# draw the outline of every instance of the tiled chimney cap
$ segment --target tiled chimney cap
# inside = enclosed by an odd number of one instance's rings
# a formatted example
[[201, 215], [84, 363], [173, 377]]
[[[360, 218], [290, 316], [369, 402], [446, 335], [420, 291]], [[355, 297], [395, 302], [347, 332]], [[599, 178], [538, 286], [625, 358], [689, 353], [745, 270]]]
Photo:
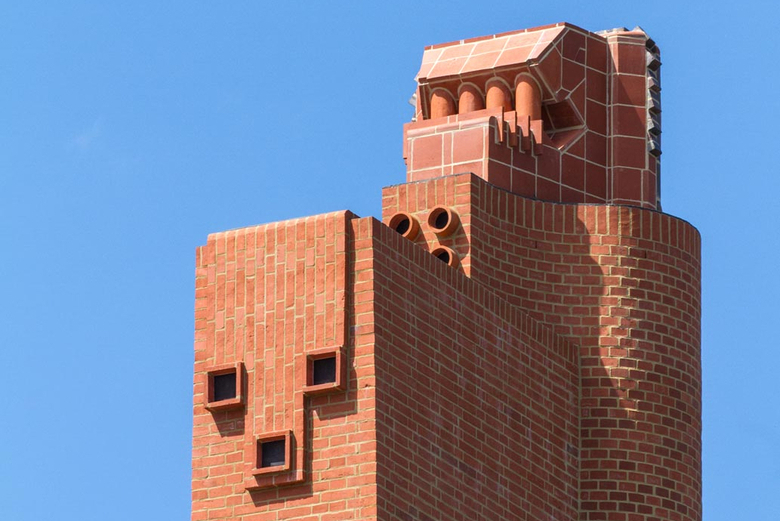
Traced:
[[626, 36], [643, 36], [649, 39], [646, 32], [639, 26], [631, 30], [625, 27], [619, 27], [600, 31], [593, 33], [569, 23], [563, 22], [554, 24], [432, 45], [425, 47], [421, 68], [416, 76], [420, 83], [428, 81], [467, 75], [474, 72], [494, 69], [535, 62], [547, 51], [561, 34], [568, 28], [587, 34], [594, 34], [604, 37], [617, 35]]
[[418, 82], [423, 83], [457, 77], [467, 76], [482, 71], [506, 68], [523, 64], [535, 64], [568, 28], [584, 34], [596, 34], [603, 37], [618, 35], [623, 36], [648, 36], [639, 25], [630, 30], [623, 26], [594, 33], [568, 23], [564, 22], [543, 26], [427, 46], [424, 51], [421, 67], [417, 75]]
[[421, 68], [417, 75], [418, 81], [430, 80], [463, 75], [469, 73], [516, 65], [535, 60], [540, 57], [567, 28], [575, 28], [587, 34], [588, 31], [566, 23], [550, 25], [445, 43], [426, 47], [424, 51]]

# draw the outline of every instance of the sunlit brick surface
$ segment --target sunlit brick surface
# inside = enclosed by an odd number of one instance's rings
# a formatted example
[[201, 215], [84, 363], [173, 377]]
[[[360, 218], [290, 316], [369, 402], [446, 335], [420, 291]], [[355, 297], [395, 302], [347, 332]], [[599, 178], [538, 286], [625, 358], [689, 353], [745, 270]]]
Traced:
[[[618, 206], [552, 204], [521, 197], [494, 187], [469, 173], [429, 181], [395, 186], [384, 189], [384, 215], [404, 211], [423, 220], [431, 194], [448, 199], [465, 223], [462, 234], [450, 241], [468, 266], [469, 277], [579, 346], [581, 385], [581, 519], [701, 519], [701, 386], [700, 363], [700, 238], [698, 232], [686, 222], [658, 212]], [[429, 248], [438, 241], [423, 227], [419, 246]]]
[[[657, 47], [642, 31], [617, 30], [597, 35], [565, 24], [430, 47], [425, 52], [418, 93], [418, 120], [404, 128], [409, 182], [382, 190], [382, 221], [339, 212], [214, 234], [197, 252], [192, 520], [563, 521], [701, 521], [700, 235], [689, 223], [661, 212], [655, 189], [659, 138], [649, 125], [660, 118], [649, 97], [657, 95]], [[243, 367], [242, 399], [228, 409], [206, 409], [208, 373], [214, 367]], [[315, 389], [307, 379], [308, 363], [323, 353], [339, 353], [339, 383]], [[257, 454], [258, 439], [290, 442], [290, 460], [263, 469]], [[513, 77], [520, 71], [518, 84], [493, 89], [484, 100], [478, 87], [480, 74]], [[428, 88], [442, 89], [432, 97], [443, 116], [437, 121], [427, 118], [424, 97]], [[523, 97], [516, 112], [505, 110], [512, 96]], [[460, 101], [473, 112], [454, 115]]]
[[[418, 78], [416, 121], [404, 126], [404, 155], [407, 165], [407, 181], [416, 181], [470, 171], [496, 185], [518, 194], [548, 201], [627, 204], [660, 210], [657, 189], [660, 168], [657, 154], [651, 152], [653, 142], [660, 142], [660, 115], [655, 126], [649, 122], [660, 109], [647, 102], [650, 91], [660, 93], [660, 77], [647, 55], [657, 49], [644, 32], [627, 30], [596, 34], [566, 23], [557, 25], [427, 47]], [[521, 99], [508, 100], [509, 106], [474, 110], [456, 106], [450, 115], [430, 112], [429, 96], [457, 98], [464, 87], [485, 98], [489, 82], [501, 81], [513, 95], [520, 77], [539, 88], [540, 115], [528, 121]]]

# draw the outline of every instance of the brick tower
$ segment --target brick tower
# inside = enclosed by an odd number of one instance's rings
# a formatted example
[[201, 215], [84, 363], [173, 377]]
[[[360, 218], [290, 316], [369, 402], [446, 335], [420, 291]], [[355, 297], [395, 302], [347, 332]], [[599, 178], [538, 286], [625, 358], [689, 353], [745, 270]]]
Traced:
[[694, 226], [660, 211], [660, 63], [657, 45], [639, 28], [592, 33], [566, 23], [427, 47], [417, 79], [416, 116], [403, 130], [408, 182], [383, 189], [383, 222], [344, 211], [213, 234], [197, 251], [192, 520], [311, 521], [700, 520], [701, 499], [700, 238]]

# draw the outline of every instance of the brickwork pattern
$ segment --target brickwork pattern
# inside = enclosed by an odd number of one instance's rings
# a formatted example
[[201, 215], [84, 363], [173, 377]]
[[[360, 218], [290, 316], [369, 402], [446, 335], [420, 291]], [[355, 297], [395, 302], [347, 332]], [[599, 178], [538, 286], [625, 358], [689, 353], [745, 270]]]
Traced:
[[[349, 277], [349, 212], [343, 212], [215, 234], [197, 251], [192, 520], [237, 519], [252, 521], [287, 519], [318, 521], [361, 518], [370, 519], [375, 509], [375, 442], [373, 385], [357, 391], [365, 378], [373, 382], [372, 357], [355, 356], [365, 351], [364, 338], [344, 334], [355, 318], [348, 294], [353, 290]], [[306, 352], [334, 345], [345, 345], [351, 368], [345, 393], [309, 398], [304, 397]], [[242, 361], [247, 369], [248, 399], [244, 409], [211, 413], [205, 409], [206, 373], [209, 367]], [[290, 471], [254, 477], [256, 439], [267, 432], [293, 431], [294, 455]]]
[[[628, 520], [656, 516], [661, 519], [692, 520], [701, 519], [700, 239], [692, 225], [671, 216], [637, 208], [591, 205], [560, 205], [531, 200], [495, 187], [468, 173], [445, 178], [457, 190], [461, 221], [470, 223], [468, 237], [459, 251], [468, 257], [470, 277], [580, 346], [582, 370], [582, 519]], [[443, 179], [385, 188], [384, 195], [385, 216], [401, 210], [423, 219], [428, 207], [416, 205], [427, 197], [419, 194], [437, 193]], [[426, 233], [417, 240], [429, 242], [424, 248], [433, 248], [437, 239]]]
[[373, 237], [375, 300], [378, 457], [378, 502], [380, 518], [463, 521], [576, 519], [578, 487], [579, 370], [577, 349], [501, 298], [374, 221], [366, 223]]
[[[383, 189], [382, 222], [340, 212], [214, 234], [197, 252], [196, 271], [192, 519], [259, 521], [471, 521], [476, 520], [701, 521], [700, 235], [689, 223], [659, 212], [660, 86], [658, 49], [643, 31], [616, 30], [595, 34], [565, 23], [557, 25], [428, 47], [419, 78], [417, 121], [404, 127], [408, 183]], [[334, 351], [346, 369], [342, 383], [311, 385], [307, 359]], [[258, 470], [258, 438], [289, 436], [291, 451], [284, 464]], [[239, 370], [236, 398], [209, 404], [209, 376]]]

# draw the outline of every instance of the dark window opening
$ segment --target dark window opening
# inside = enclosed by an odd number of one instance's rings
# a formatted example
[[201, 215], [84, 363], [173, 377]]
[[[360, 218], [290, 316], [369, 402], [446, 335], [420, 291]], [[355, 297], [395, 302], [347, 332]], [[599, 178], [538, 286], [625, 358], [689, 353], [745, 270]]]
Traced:
[[313, 360], [312, 377], [312, 385], [317, 385], [336, 382], [336, 356], [318, 359]]
[[214, 402], [236, 398], [237, 395], [236, 390], [236, 373], [234, 372], [216, 375], [213, 376], [213, 400]]
[[286, 451], [285, 442], [284, 438], [279, 440], [261, 442], [261, 458], [260, 467], [263, 468], [281, 466], [285, 465], [286, 461], [285, 453]]

